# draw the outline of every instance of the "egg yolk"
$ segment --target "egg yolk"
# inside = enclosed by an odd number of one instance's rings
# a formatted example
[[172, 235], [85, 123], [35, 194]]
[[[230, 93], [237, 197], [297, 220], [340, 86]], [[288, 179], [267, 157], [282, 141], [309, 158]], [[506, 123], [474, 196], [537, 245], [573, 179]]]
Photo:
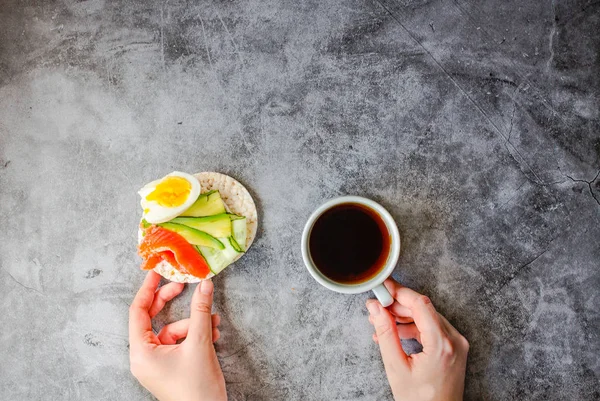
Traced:
[[180, 206], [188, 199], [191, 189], [191, 184], [186, 179], [175, 176], [170, 176], [161, 181], [155, 188], [146, 198], [149, 201], [156, 201], [160, 206], [167, 207], [175, 207]]

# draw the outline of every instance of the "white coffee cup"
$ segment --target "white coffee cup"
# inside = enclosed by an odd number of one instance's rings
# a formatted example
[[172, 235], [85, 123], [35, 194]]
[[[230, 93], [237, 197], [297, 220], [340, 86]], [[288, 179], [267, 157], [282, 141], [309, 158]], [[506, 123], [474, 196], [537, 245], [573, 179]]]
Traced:
[[[357, 196], [344, 196], [327, 201], [313, 212], [304, 227], [301, 244], [303, 260], [309, 272], [317, 282], [329, 289], [340, 293], [351, 294], [356, 294], [372, 290], [379, 301], [385, 307], [391, 305], [394, 300], [386, 288], [383, 283], [392, 273], [395, 268], [399, 258], [400, 252], [400, 235], [396, 224], [393, 218], [386, 209], [377, 203], [369, 199]], [[356, 284], [349, 284], [339, 283], [332, 280], [319, 271], [311, 257], [309, 243], [310, 236], [314, 225], [318, 218], [328, 210], [340, 204], [357, 204], [368, 208], [375, 212], [382, 219], [385, 224], [390, 237], [390, 248], [387, 259], [382, 269], [373, 277], [366, 281]]]

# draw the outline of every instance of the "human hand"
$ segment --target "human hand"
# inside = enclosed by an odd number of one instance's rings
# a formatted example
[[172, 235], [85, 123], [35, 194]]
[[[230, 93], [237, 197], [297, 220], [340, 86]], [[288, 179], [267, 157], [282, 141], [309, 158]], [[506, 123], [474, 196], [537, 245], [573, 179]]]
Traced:
[[[162, 310], [165, 304], [183, 291], [184, 284], [170, 282], [156, 291], [161, 276], [150, 270], [129, 311], [130, 368], [132, 373], [146, 389], [161, 401], [218, 401], [227, 399], [224, 377], [219, 364], [213, 344], [220, 336], [218, 328], [220, 321], [219, 315], [211, 315], [214, 288], [212, 282], [208, 280], [203, 281], [197, 285], [192, 297], [190, 318], [178, 321], [167, 325], [156, 336], [152, 330], [151, 319]], [[186, 339], [180, 344], [175, 343], [182, 338]]]
[[[370, 313], [369, 320], [377, 332], [372, 337], [379, 346], [389, 383], [396, 401], [458, 401], [463, 399], [466, 363], [469, 346], [468, 341], [441, 315], [437, 313], [429, 298], [401, 285], [392, 279], [387, 279], [384, 284], [396, 301], [386, 309], [376, 300], [367, 300], [367, 307]], [[416, 338], [423, 346], [423, 352], [407, 356], [403, 351], [400, 339]]]

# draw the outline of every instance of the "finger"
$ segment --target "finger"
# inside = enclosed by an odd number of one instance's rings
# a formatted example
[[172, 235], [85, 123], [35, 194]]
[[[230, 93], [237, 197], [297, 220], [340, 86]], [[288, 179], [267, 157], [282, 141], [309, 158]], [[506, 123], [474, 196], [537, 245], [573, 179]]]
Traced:
[[399, 337], [402, 339], [415, 339], [420, 342], [421, 341], [421, 337], [419, 331], [414, 323], [409, 323], [411, 324], [401, 324], [397, 325], [397, 329]]
[[377, 334], [373, 334], [372, 337], [373, 341], [377, 344], [378, 344], [378, 339]]
[[444, 316], [439, 313], [438, 312], [438, 317], [440, 320], [445, 330], [449, 336], [456, 336], [460, 335], [460, 334], [449, 322]]
[[387, 309], [383, 308], [379, 302], [375, 300], [368, 300], [367, 307], [372, 318], [373, 324], [375, 327], [378, 343], [386, 371], [388, 376], [398, 374], [404, 372], [408, 369], [408, 362], [407, 357], [402, 348], [396, 327], [396, 323], [394, 318]]
[[408, 308], [412, 311], [412, 315], [415, 324], [421, 335], [423, 349], [423, 353], [427, 354], [441, 351], [445, 333], [441, 322], [436, 311], [429, 298], [388, 278], [384, 283], [391, 295], [402, 305]]
[[469, 348], [469, 343], [467, 339], [452, 325], [449, 322], [443, 315], [439, 314], [440, 319], [446, 328], [450, 336], [454, 339], [455, 343], [459, 345], [464, 351], [468, 352]]
[[190, 319], [184, 319], [179, 321], [165, 325], [160, 331], [158, 335], [158, 339], [162, 345], [173, 345], [177, 343], [177, 341], [186, 337], [189, 329]]
[[215, 342], [220, 338], [220, 333], [219, 329], [215, 328], [213, 328], [212, 331], [212, 341]]
[[[413, 319], [409, 317], [403, 318], [405, 317], [399, 317], [395, 316], [395, 321], [402, 324], [413, 323]], [[370, 324], [373, 325], [374, 323], [372, 316], [371, 317], [370, 315], [368, 319]]]
[[[161, 344], [166, 345], [172, 345], [176, 344], [178, 340], [186, 338], [189, 328], [190, 319], [184, 319], [164, 326], [158, 334], [158, 338]], [[212, 318], [213, 336], [214, 334], [214, 330], [218, 330], [217, 328], [220, 323], [220, 316], [216, 314], [212, 314]]]
[[213, 283], [209, 280], [202, 280], [197, 286], [194, 292], [191, 303], [190, 324], [188, 340], [194, 343], [211, 343], [212, 341], [211, 335], [212, 325], [212, 320], [211, 313], [213, 298]]
[[412, 317], [412, 311], [407, 307], [398, 303], [398, 301], [394, 301], [394, 303], [386, 308], [394, 315], [400, 317]]
[[[400, 339], [415, 339], [420, 342], [420, 334], [414, 323], [410, 323], [406, 324], [401, 324], [397, 325], [397, 329], [398, 335]], [[377, 335], [373, 333], [373, 340], [378, 343]]]
[[402, 324], [413, 323], [414, 321], [412, 317], [400, 317], [396, 316], [395, 319], [397, 322]]
[[150, 308], [149, 313], [150, 317], [153, 318], [163, 309], [166, 303], [170, 301], [182, 292], [185, 284], [181, 283], [172, 282], [165, 285], [160, 288], [156, 292], [154, 296], [154, 300]]
[[129, 309], [129, 338], [130, 346], [134, 346], [146, 342], [154, 342], [155, 337], [152, 331], [151, 319], [148, 313], [154, 299], [154, 294], [160, 281], [160, 275], [151, 270], [147, 275], [141, 287], [137, 293]]
[[220, 315], [218, 314], [213, 314], [211, 318], [212, 327], [215, 328], [216, 328], [220, 325], [221, 321]]

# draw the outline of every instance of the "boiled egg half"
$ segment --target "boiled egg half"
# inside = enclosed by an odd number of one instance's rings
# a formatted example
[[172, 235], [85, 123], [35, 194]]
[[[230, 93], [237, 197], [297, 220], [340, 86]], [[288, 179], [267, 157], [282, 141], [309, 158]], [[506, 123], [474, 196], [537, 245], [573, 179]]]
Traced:
[[200, 194], [201, 188], [199, 181], [192, 175], [176, 171], [160, 179], [152, 182], [145, 186], [137, 192], [141, 197], [141, 205], [143, 209], [143, 218], [148, 222], [152, 224], [162, 223], [170, 220], [178, 216], [184, 212], [196, 201]]

